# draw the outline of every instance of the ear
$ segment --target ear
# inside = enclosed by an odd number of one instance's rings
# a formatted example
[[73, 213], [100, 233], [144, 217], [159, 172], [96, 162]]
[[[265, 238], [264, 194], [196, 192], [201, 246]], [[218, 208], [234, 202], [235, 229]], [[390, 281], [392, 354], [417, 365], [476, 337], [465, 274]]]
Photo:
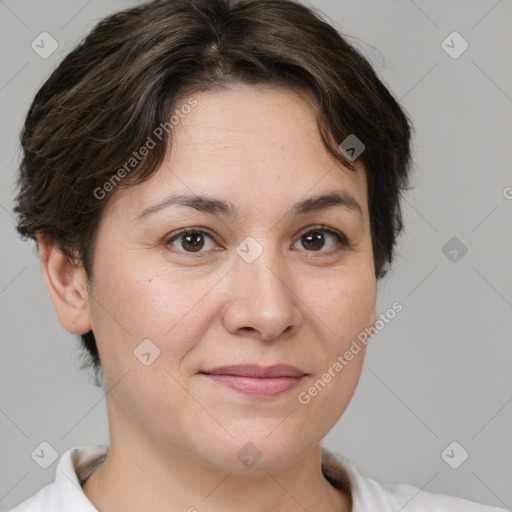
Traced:
[[375, 327], [375, 323], [377, 322], [377, 318], [376, 309], [374, 308], [370, 316], [368, 327], [369, 328], [373, 327], [374, 329]]
[[91, 330], [87, 286], [87, 278], [82, 266], [70, 261], [60, 250], [56, 242], [47, 236], [36, 234], [38, 244], [41, 266], [53, 305], [60, 323], [67, 331], [73, 334], [83, 334]]

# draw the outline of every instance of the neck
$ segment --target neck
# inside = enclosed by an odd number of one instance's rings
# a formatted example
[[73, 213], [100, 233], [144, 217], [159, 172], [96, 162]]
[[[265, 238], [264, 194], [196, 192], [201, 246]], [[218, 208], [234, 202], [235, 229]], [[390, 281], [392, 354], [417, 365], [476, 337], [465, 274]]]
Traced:
[[[177, 451], [171, 453], [163, 451], [161, 447], [149, 446], [143, 443], [119, 444], [111, 442], [107, 458], [101, 467], [93, 473], [83, 485], [84, 493], [96, 507], [104, 512], [122, 510], [126, 512], [145, 510], [172, 512], [185, 510], [189, 512], [227, 512], [243, 510], [247, 512], [286, 512], [310, 510], [320, 510], [324, 512], [350, 512], [352, 508], [351, 496], [332, 486], [323, 476], [321, 470], [321, 453], [319, 445], [289, 466], [278, 471], [240, 471], [212, 467]], [[129, 451], [123, 448], [131, 445]]]

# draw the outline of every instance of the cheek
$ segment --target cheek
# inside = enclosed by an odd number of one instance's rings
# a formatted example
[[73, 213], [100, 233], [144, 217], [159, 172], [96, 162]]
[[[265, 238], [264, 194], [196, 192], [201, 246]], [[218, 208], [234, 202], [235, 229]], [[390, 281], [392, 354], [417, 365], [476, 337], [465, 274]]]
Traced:
[[214, 278], [194, 276], [182, 271], [170, 272], [168, 268], [139, 261], [134, 258], [119, 258], [114, 262], [105, 258], [98, 258], [96, 262], [94, 285], [91, 290], [92, 299], [90, 303], [92, 324], [100, 349], [103, 349], [102, 359], [109, 358], [119, 364], [120, 358], [124, 358], [127, 367], [132, 367], [134, 362], [133, 352], [143, 340], [149, 339], [157, 346], [166, 362], [170, 363], [179, 362], [195, 345], [208, 325], [205, 296], [215, 284]]
[[373, 268], [364, 267], [359, 269], [355, 268], [344, 269], [323, 282], [328, 284], [323, 284], [316, 293], [309, 293], [308, 305], [310, 310], [320, 319], [319, 325], [323, 326], [323, 337], [327, 345], [326, 349], [330, 353], [344, 351], [351, 343], [369, 324], [370, 315], [375, 308], [377, 289]]
[[368, 334], [365, 330], [369, 326], [371, 313], [375, 310], [376, 292], [376, 281], [372, 267], [361, 266], [357, 271], [353, 268], [336, 276], [318, 293], [310, 294], [307, 306], [311, 312], [311, 321], [318, 329], [316, 336], [322, 351], [321, 357], [317, 357], [316, 373], [299, 389], [298, 401], [301, 407], [317, 420], [327, 430], [333, 426], [348, 405], [355, 391], [363, 366]]

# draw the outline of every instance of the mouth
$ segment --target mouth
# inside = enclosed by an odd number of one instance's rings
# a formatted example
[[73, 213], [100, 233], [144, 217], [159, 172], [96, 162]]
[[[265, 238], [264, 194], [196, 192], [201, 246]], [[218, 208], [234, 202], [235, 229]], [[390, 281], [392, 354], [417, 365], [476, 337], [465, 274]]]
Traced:
[[299, 369], [292, 366], [281, 364], [266, 367], [255, 365], [226, 366], [199, 372], [201, 374], [218, 383], [225, 386], [247, 395], [259, 397], [272, 397], [288, 391], [297, 385], [307, 374]]

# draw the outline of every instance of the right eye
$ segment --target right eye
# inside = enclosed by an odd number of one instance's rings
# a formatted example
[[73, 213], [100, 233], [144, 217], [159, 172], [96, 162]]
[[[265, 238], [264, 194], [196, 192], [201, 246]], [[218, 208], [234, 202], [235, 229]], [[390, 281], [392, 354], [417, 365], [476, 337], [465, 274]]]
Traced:
[[[177, 252], [193, 254], [195, 253], [208, 252], [208, 251], [202, 251], [206, 244], [205, 239], [206, 238], [210, 239], [214, 244], [213, 238], [209, 233], [203, 230], [192, 228], [188, 228], [173, 234], [165, 243], [165, 247], [171, 247], [176, 248]], [[180, 246], [179, 249], [176, 245]]]

